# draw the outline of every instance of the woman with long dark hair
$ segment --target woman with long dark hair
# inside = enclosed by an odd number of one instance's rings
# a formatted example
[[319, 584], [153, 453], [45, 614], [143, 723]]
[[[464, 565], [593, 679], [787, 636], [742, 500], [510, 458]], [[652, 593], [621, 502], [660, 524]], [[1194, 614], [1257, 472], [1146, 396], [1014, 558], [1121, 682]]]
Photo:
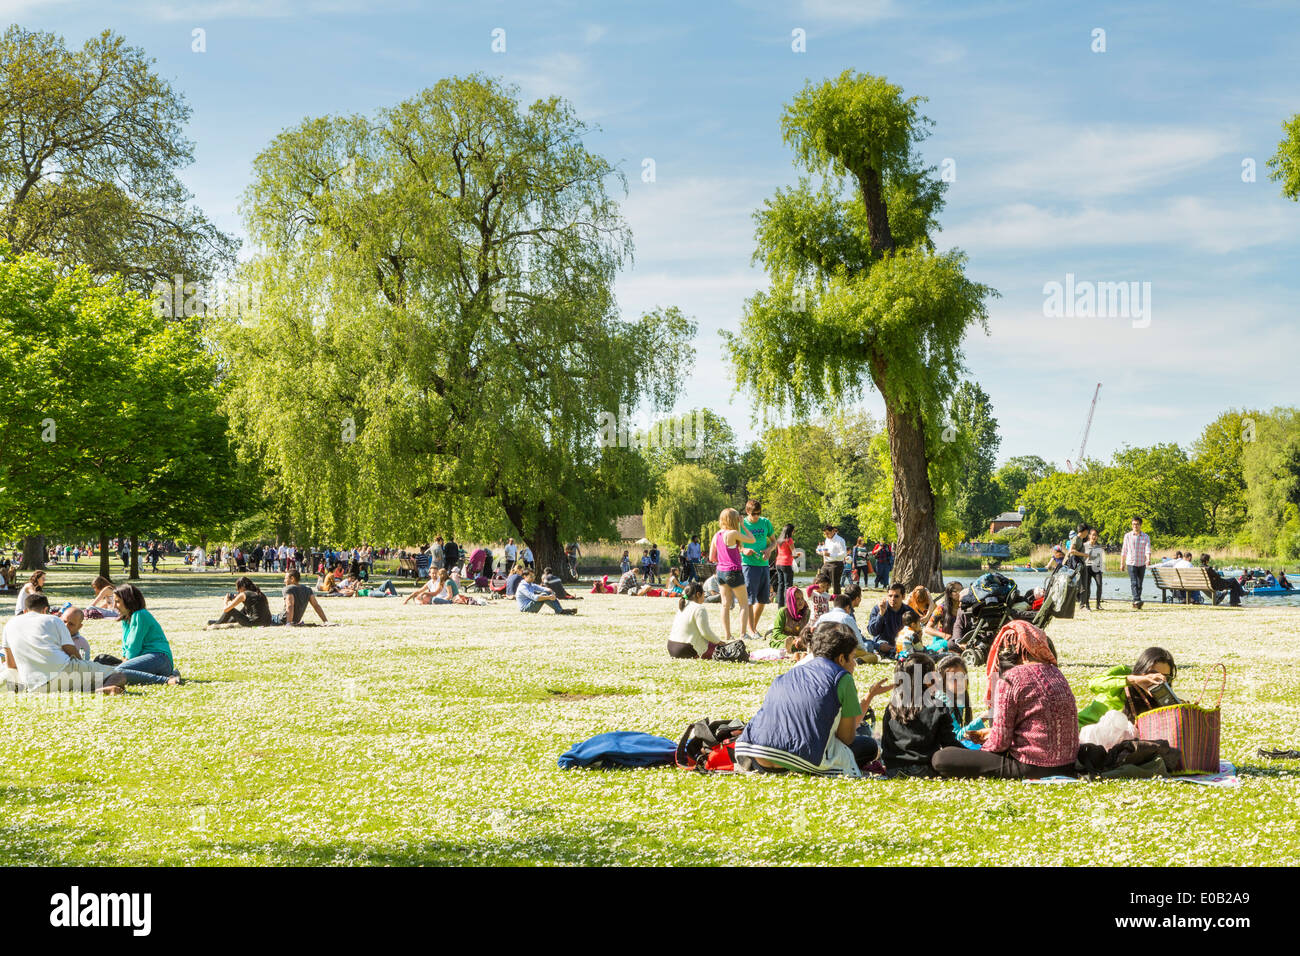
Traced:
[[129, 583], [115, 588], [116, 603], [122, 625], [122, 663], [117, 666], [117, 671], [125, 676], [128, 684], [180, 684], [180, 678], [176, 671], [170, 646], [157, 619], [145, 608], [145, 598], [138, 588]]
[[245, 575], [236, 580], [236, 592], [226, 595], [227, 602], [219, 619], [208, 622], [210, 627], [235, 622], [242, 627], [258, 627], [271, 626], [272, 622], [268, 599], [253, 580]]
[[775, 542], [776, 548], [775, 562], [776, 586], [776, 592], [778, 596], [784, 595], [794, 584], [793, 562], [794, 558], [794, 545], [793, 538], [795, 527], [792, 523], [786, 523]]
[[1109, 710], [1122, 710], [1129, 721], [1134, 721], [1138, 715], [1159, 706], [1156, 696], [1169, 697], [1160, 690], [1167, 690], [1177, 675], [1177, 667], [1171, 653], [1160, 647], [1153, 646], [1142, 650], [1132, 668], [1122, 665], [1113, 668], [1105, 674], [1090, 681], [1089, 688], [1094, 694], [1094, 699], [1079, 712], [1078, 720], [1081, 727], [1098, 722]]
[[703, 587], [697, 582], [690, 582], [685, 585], [678, 604], [679, 610], [674, 619], [667, 646], [670, 657], [692, 659], [696, 658], [711, 659], [716, 648], [723, 641], [711, 629]]

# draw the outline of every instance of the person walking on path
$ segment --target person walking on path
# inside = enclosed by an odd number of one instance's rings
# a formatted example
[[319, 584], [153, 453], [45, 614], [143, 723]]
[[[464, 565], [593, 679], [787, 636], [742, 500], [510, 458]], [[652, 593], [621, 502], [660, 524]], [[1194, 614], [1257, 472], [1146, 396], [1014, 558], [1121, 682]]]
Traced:
[[1134, 516], [1131, 522], [1131, 530], [1125, 535], [1121, 552], [1120, 567], [1121, 572], [1127, 569], [1131, 587], [1133, 607], [1139, 609], [1143, 606], [1142, 591], [1146, 568], [1150, 560], [1151, 552], [1151, 542], [1149, 536], [1142, 531], [1142, 517]]

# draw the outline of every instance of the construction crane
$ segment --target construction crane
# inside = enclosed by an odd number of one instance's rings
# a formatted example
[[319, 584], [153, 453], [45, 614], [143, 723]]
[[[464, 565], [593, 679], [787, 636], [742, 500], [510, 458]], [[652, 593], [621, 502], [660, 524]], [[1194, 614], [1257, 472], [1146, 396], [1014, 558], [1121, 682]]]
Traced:
[[1074, 464], [1067, 458], [1066, 463], [1068, 472], [1074, 474], [1082, 463], [1090, 430], [1094, 415], [1101, 384], [1097, 383], [1083, 431], [1077, 455]]

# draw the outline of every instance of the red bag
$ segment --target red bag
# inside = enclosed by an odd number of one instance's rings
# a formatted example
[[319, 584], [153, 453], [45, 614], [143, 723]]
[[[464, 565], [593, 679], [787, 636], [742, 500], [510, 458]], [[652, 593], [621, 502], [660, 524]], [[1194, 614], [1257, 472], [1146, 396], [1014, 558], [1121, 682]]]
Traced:
[[734, 759], [735, 740], [744, 728], [744, 723], [738, 720], [726, 721], [711, 721], [704, 717], [689, 725], [679, 742], [675, 757], [678, 768], [703, 772], [730, 772], [735, 770]]
[[1223, 663], [1213, 665], [1222, 671], [1223, 677], [1218, 697], [1213, 708], [1202, 707], [1200, 701], [1208, 688], [1209, 676], [1196, 703], [1181, 703], [1158, 708], [1139, 714], [1135, 723], [1139, 740], [1162, 740], [1182, 752], [1184, 773], [1218, 773], [1220, 768], [1221, 699], [1226, 688], [1227, 671]]

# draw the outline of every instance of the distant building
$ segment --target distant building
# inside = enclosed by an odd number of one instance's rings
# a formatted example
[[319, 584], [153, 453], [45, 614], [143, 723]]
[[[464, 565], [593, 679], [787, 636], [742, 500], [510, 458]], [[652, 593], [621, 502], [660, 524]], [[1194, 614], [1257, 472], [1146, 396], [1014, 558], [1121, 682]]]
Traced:
[[642, 515], [631, 515], [618, 518], [616, 523], [619, 537], [623, 542], [636, 541], [646, 537], [644, 523]]
[[1008, 529], [1015, 529], [1020, 527], [1024, 518], [1024, 513], [1021, 511], [1014, 511], [1001, 513], [991, 521], [989, 534], [993, 535], [1001, 531]]

